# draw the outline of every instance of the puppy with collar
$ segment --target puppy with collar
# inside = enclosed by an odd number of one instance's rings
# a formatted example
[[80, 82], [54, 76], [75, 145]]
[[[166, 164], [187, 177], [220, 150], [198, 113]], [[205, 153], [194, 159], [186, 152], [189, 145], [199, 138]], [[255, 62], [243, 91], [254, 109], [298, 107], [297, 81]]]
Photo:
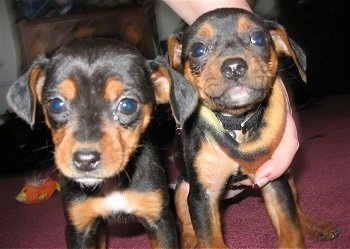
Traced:
[[51, 132], [55, 150], [55, 163], [62, 176], [62, 196], [67, 219], [66, 236], [68, 248], [107, 248], [106, 225], [112, 219], [124, 222], [132, 217], [143, 224], [149, 235], [152, 248], [178, 248], [176, 226], [173, 215], [169, 207], [169, 198], [165, 171], [161, 164], [151, 132], [152, 116], [156, 107], [156, 101], [160, 103], [169, 100], [169, 84], [179, 82], [184, 78], [159, 60], [147, 61], [134, 47], [122, 42], [105, 39], [88, 39], [73, 42], [59, 49], [49, 58], [41, 56], [32, 64], [31, 68], [12, 85], [7, 95], [7, 101], [14, 111], [30, 125], [34, 125], [36, 109], [40, 103], [43, 110], [45, 121]]
[[[174, 112], [175, 118], [182, 130], [180, 137], [182, 146], [180, 152], [183, 165], [182, 174], [176, 186], [175, 203], [178, 216], [182, 224], [181, 248], [194, 248], [198, 241], [200, 248], [225, 248], [219, 211], [220, 198], [230, 186], [236, 182], [246, 178], [252, 179], [259, 166], [269, 159], [281, 140], [285, 129], [288, 106], [287, 94], [279, 74], [279, 56], [290, 56], [293, 60], [305, 82], [306, 59], [302, 49], [288, 37], [283, 27], [273, 22], [260, 19], [248, 11], [233, 8], [214, 10], [199, 17], [185, 32], [174, 35], [168, 40], [168, 50], [170, 65], [186, 76], [196, 89], [190, 103], [184, 102], [190, 115], [184, 120], [177, 117], [178, 113]], [[305, 248], [303, 231], [318, 240], [329, 240], [338, 236], [339, 230], [334, 226], [312, 220], [303, 213], [298, 203], [297, 191], [291, 173], [287, 172], [277, 180], [269, 183], [261, 189], [267, 210], [278, 237], [279, 248]], [[197, 99], [199, 104], [190, 105], [197, 102], [192, 99]]]

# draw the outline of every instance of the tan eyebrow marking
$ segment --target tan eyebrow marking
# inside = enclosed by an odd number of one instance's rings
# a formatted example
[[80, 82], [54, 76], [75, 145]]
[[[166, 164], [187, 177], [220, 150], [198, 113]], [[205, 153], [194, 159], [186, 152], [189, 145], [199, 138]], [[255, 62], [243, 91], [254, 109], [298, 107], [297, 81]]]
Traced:
[[113, 101], [119, 97], [125, 90], [124, 85], [119, 79], [112, 77], [107, 79], [106, 84], [104, 98], [108, 101]]
[[77, 93], [77, 88], [75, 82], [71, 79], [66, 79], [58, 86], [60, 94], [66, 98], [66, 99], [71, 100], [75, 98]]

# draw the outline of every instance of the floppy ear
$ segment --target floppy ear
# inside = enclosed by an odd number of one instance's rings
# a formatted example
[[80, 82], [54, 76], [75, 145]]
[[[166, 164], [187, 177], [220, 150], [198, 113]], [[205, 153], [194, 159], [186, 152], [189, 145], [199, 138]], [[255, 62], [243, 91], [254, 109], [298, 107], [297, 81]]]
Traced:
[[45, 68], [49, 60], [44, 57], [40, 57], [35, 60], [27, 72], [26, 72], [15, 81], [10, 87], [7, 93], [6, 99], [8, 104], [15, 113], [32, 127], [34, 126], [35, 120], [36, 106], [41, 100], [41, 93], [42, 89], [45, 79]]
[[172, 113], [177, 124], [182, 126], [196, 108], [198, 103], [198, 95], [197, 91], [193, 85], [185, 79], [185, 77], [170, 67], [166, 61], [162, 58], [156, 58], [155, 60], [149, 61], [149, 64], [152, 72], [151, 77], [155, 87], [155, 92], [157, 103], [170, 103]]
[[168, 43], [167, 47], [168, 51], [168, 57], [170, 66], [180, 72], [184, 71], [183, 70], [183, 67], [181, 62], [182, 46], [182, 40], [183, 34], [182, 32], [178, 32], [180, 33], [172, 34], [168, 39]]
[[285, 55], [291, 57], [296, 65], [300, 75], [304, 82], [306, 82], [306, 69], [307, 65], [305, 52], [303, 50], [296, 42], [289, 38], [287, 33], [283, 26], [280, 25], [275, 22], [271, 21], [265, 21], [270, 31], [270, 34], [275, 45], [275, 48], [278, 55]]

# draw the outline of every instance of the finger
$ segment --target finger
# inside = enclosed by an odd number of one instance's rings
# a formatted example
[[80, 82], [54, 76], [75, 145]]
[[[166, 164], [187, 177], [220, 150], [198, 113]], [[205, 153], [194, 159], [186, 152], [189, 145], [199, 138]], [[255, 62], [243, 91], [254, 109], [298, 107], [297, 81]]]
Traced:
[[254, 177], [254, 182], [253, 187], [262, 187], [268, 183], [268, 181], [272, 181], [281, 176], [285, 172], [286, 172], [290, 165], [299, 147], [299, 144], [295, 122], [290, 114], [287, 115], [287, 120], [285, 132], [279, 145], [273, 154], [271, 159], [265, 162], [257, 171]]

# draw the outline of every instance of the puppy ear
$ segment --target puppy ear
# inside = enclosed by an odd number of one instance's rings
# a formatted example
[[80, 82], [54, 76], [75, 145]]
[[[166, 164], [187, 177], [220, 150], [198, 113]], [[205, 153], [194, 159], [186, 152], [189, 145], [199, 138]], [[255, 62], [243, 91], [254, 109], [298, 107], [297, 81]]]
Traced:
[[198, 103], [198, 94], [196, 89], [190, 82], [186, 80], [184, 76], [171, 68], [165, 60], [161, 58], [157, 58], [156, 60], [150, 61], [150, 66], [152, 71], [151, 78], [153, 82], [155, 87], [155, 91], [156, 99], [158, 103], [170, 103], [172, 113], [177, 124], [182, 126], [196, 108]]
[[264, 21], [268, 26], [270, 30], [270, 34], [274, 42], [276, 51], [278, 55], [285, 55], [291, 57], [296, 65], [298, 69], [300, 75], [304, 82], [306, 82], [306, 69], [307, 65], [305, 52], [303, 50], [296, 42], [289, 38], [287, 33], [283, 26], [271, 21]]
[[28, 71], [18, 78], [10, 87], [7, 93], [6, 99], [8, 104], [14, 112], [31, 126], [33, 126], [35, 122], [35, 117], [37, 102], [41, 100], [41, 93], [42, 89], [45, 79], [45, 67], [48, 63], [48, 59], [44, 57], [39, 57], [31, 66]]
[[182, 45], [182, 38], [183, 34], [184, 33], [180, 32], [170, 36], [168, 40], [168, 47], [167, 45], [169, 61], [170, 66], [178, 71], [182, 72], [183, 71], [182, 62], [181, 64]]

